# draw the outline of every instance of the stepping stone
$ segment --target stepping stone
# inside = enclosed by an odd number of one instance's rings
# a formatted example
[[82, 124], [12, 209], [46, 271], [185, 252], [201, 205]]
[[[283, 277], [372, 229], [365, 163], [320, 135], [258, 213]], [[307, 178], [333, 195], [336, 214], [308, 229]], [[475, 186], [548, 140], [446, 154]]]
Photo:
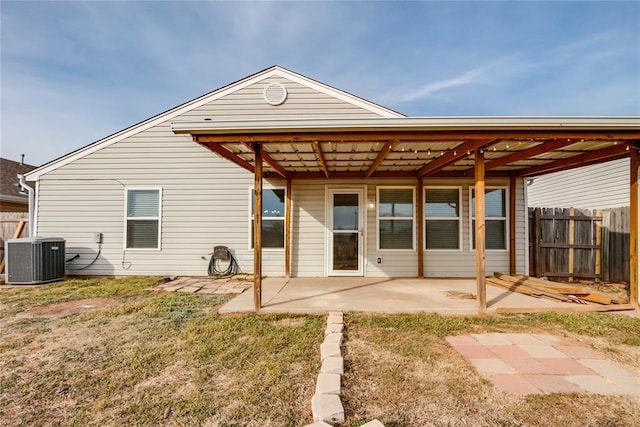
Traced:
[[342, 343], [343, 335], [342, 333], [332, 333], [325, 336], [324, 343], [336, 343], [340, 345]]
[[314, 421], [322, 421], [334, 424], [341, 424], [345, 422], [344, 408], [338, 395], [333, 395], [317, 394], [312, 397], [312, 412]]
[[323, 373], [344, 374], [344, 362], [342, 357], [327, 357], [322, 361], [321, 372]]
[[332, 333], [342, 333], [344, 328], [344, 324], [342, 323], [331, 323], [333, 324], [328, 324], [325, 330], [325, 335], [328, 335]]
[[362, 425], [361, 427], [384, 427], [384, 424], [378, 420], [376, 419], [373, 420]]
[[341, 357], [341, 351], [340, 346], [338, 343], [326, 342], [321, 344], [320, 348], [321, 356], [321, 361], [329, 357]]
[[341, 390], [341, 376], [338, 374], [324, 373], [320, 373], [317, 380], [315, 392], [317, 394], [332, 394], [339, 395]]
[[332, 425], [324, 422], [322, 421], [318, 421], [320, 422], [314, 422], [313, 424], [309, 424], [303, 427], [332, 427]]

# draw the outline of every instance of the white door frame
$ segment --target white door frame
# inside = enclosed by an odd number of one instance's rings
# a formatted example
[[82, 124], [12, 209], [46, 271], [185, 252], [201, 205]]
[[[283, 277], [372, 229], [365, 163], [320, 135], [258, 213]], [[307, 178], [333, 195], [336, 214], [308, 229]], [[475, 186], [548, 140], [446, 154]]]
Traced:
[[[352, 185], [341, 187], [337, 186], [327, 187], [325, 192], [326, 198], [325, 202], [326, 210], [326, 216], [325, 261], [327, 276], [364, 276], [365, 271], [366, 247], [366, 205], [365, 201], [366, 195], [366, 186], [357, 186]], [[333, 194], [353, 194], [358, 194], [358, 270], [333, 270], [333, 238], [334, 234], [333, 225]], [[335, 231], [338, 233], [351, 233], [354, 231]]]

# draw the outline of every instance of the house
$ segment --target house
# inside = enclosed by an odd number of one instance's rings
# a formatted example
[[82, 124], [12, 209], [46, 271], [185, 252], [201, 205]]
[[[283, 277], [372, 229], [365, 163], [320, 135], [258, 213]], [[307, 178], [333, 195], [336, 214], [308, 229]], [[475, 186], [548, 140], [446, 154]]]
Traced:
[[19, 185], [17, 175], [23, 175], [37, 167], [22, 162], [18, 162], [3, 158], [0, 158], [0, 212], [28, 212], [28, 199], [27, 195], [22, 194]]
[[36, 235], [66, 238], [68, 251], [79, 256], [69, 263], [68, 274], [117, 275], [205, 275], [213, 246], [227, 246], [244, 272], [255, 272], [258, 308], [261, 275], [311, 277], [342, 276], [393, 277], [475, 277], [480, 281], [495, 271], [527, 272], [526, 179], [531, 176], [614, 159], [637, 156], [636, 144], [640, 136], [640, 118], [448, 117], [441, 118], [409, 117], [276, 65], [162, 113], [55, 160], [26, 175], [35, 184], [37, 197], [35, 219]]
[[628, 157], [607, 162], [549, 174], [530, 179], [527, 186], [527, 194], [529, 207], [545, 207], [595, 209], [603, 209], [629, 206], [629, 185], [630, 162]]

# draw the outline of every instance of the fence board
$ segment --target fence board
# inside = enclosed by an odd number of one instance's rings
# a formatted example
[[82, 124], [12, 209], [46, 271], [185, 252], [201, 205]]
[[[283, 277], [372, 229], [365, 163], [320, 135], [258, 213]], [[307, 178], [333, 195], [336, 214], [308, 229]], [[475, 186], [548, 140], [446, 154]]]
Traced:
[[529, 208], [529, 235], [530, 275], [563, 278], [588, 278], [597, 279], [602, 278], [607, 281], [618, 282], [629, 282], [629, 207], [593, 211], [582, 209], [542, 208]]

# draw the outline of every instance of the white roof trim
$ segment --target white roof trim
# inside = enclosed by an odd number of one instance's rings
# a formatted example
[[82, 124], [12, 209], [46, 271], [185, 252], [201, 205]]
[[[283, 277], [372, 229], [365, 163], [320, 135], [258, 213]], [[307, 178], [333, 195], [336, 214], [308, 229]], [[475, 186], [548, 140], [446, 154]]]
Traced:
[[386, 130], [407, 131], [418, 130], [431, 131], [454, 130], [502, 130], [506, 131], [527, 130], [640, 130], [640, 117], [513, 117], [412, 117], [390, 118], [350, 119], [270, 120], [248, 121], [231, 120], [221, 121], [173, 122], [171, 126], [175, 134], [222, 133], [269, 133], [303, 131], [309, 132], [344, 131], [382, 131]]
[[384, 117], [404, 117], [403, 115], [353, 95], [277, 66], [274, 66], [260, 72], [180, 105], [176, 107], [95, 142], [63, 156], [25, 174], [25, 179], [29, 181], [37, 181], [43, 175], [83, 157], [124, 139], [164, 122], [184, 113], [270, 77], [275, 76], [280, 76], [318, 91], [360, 107]]

